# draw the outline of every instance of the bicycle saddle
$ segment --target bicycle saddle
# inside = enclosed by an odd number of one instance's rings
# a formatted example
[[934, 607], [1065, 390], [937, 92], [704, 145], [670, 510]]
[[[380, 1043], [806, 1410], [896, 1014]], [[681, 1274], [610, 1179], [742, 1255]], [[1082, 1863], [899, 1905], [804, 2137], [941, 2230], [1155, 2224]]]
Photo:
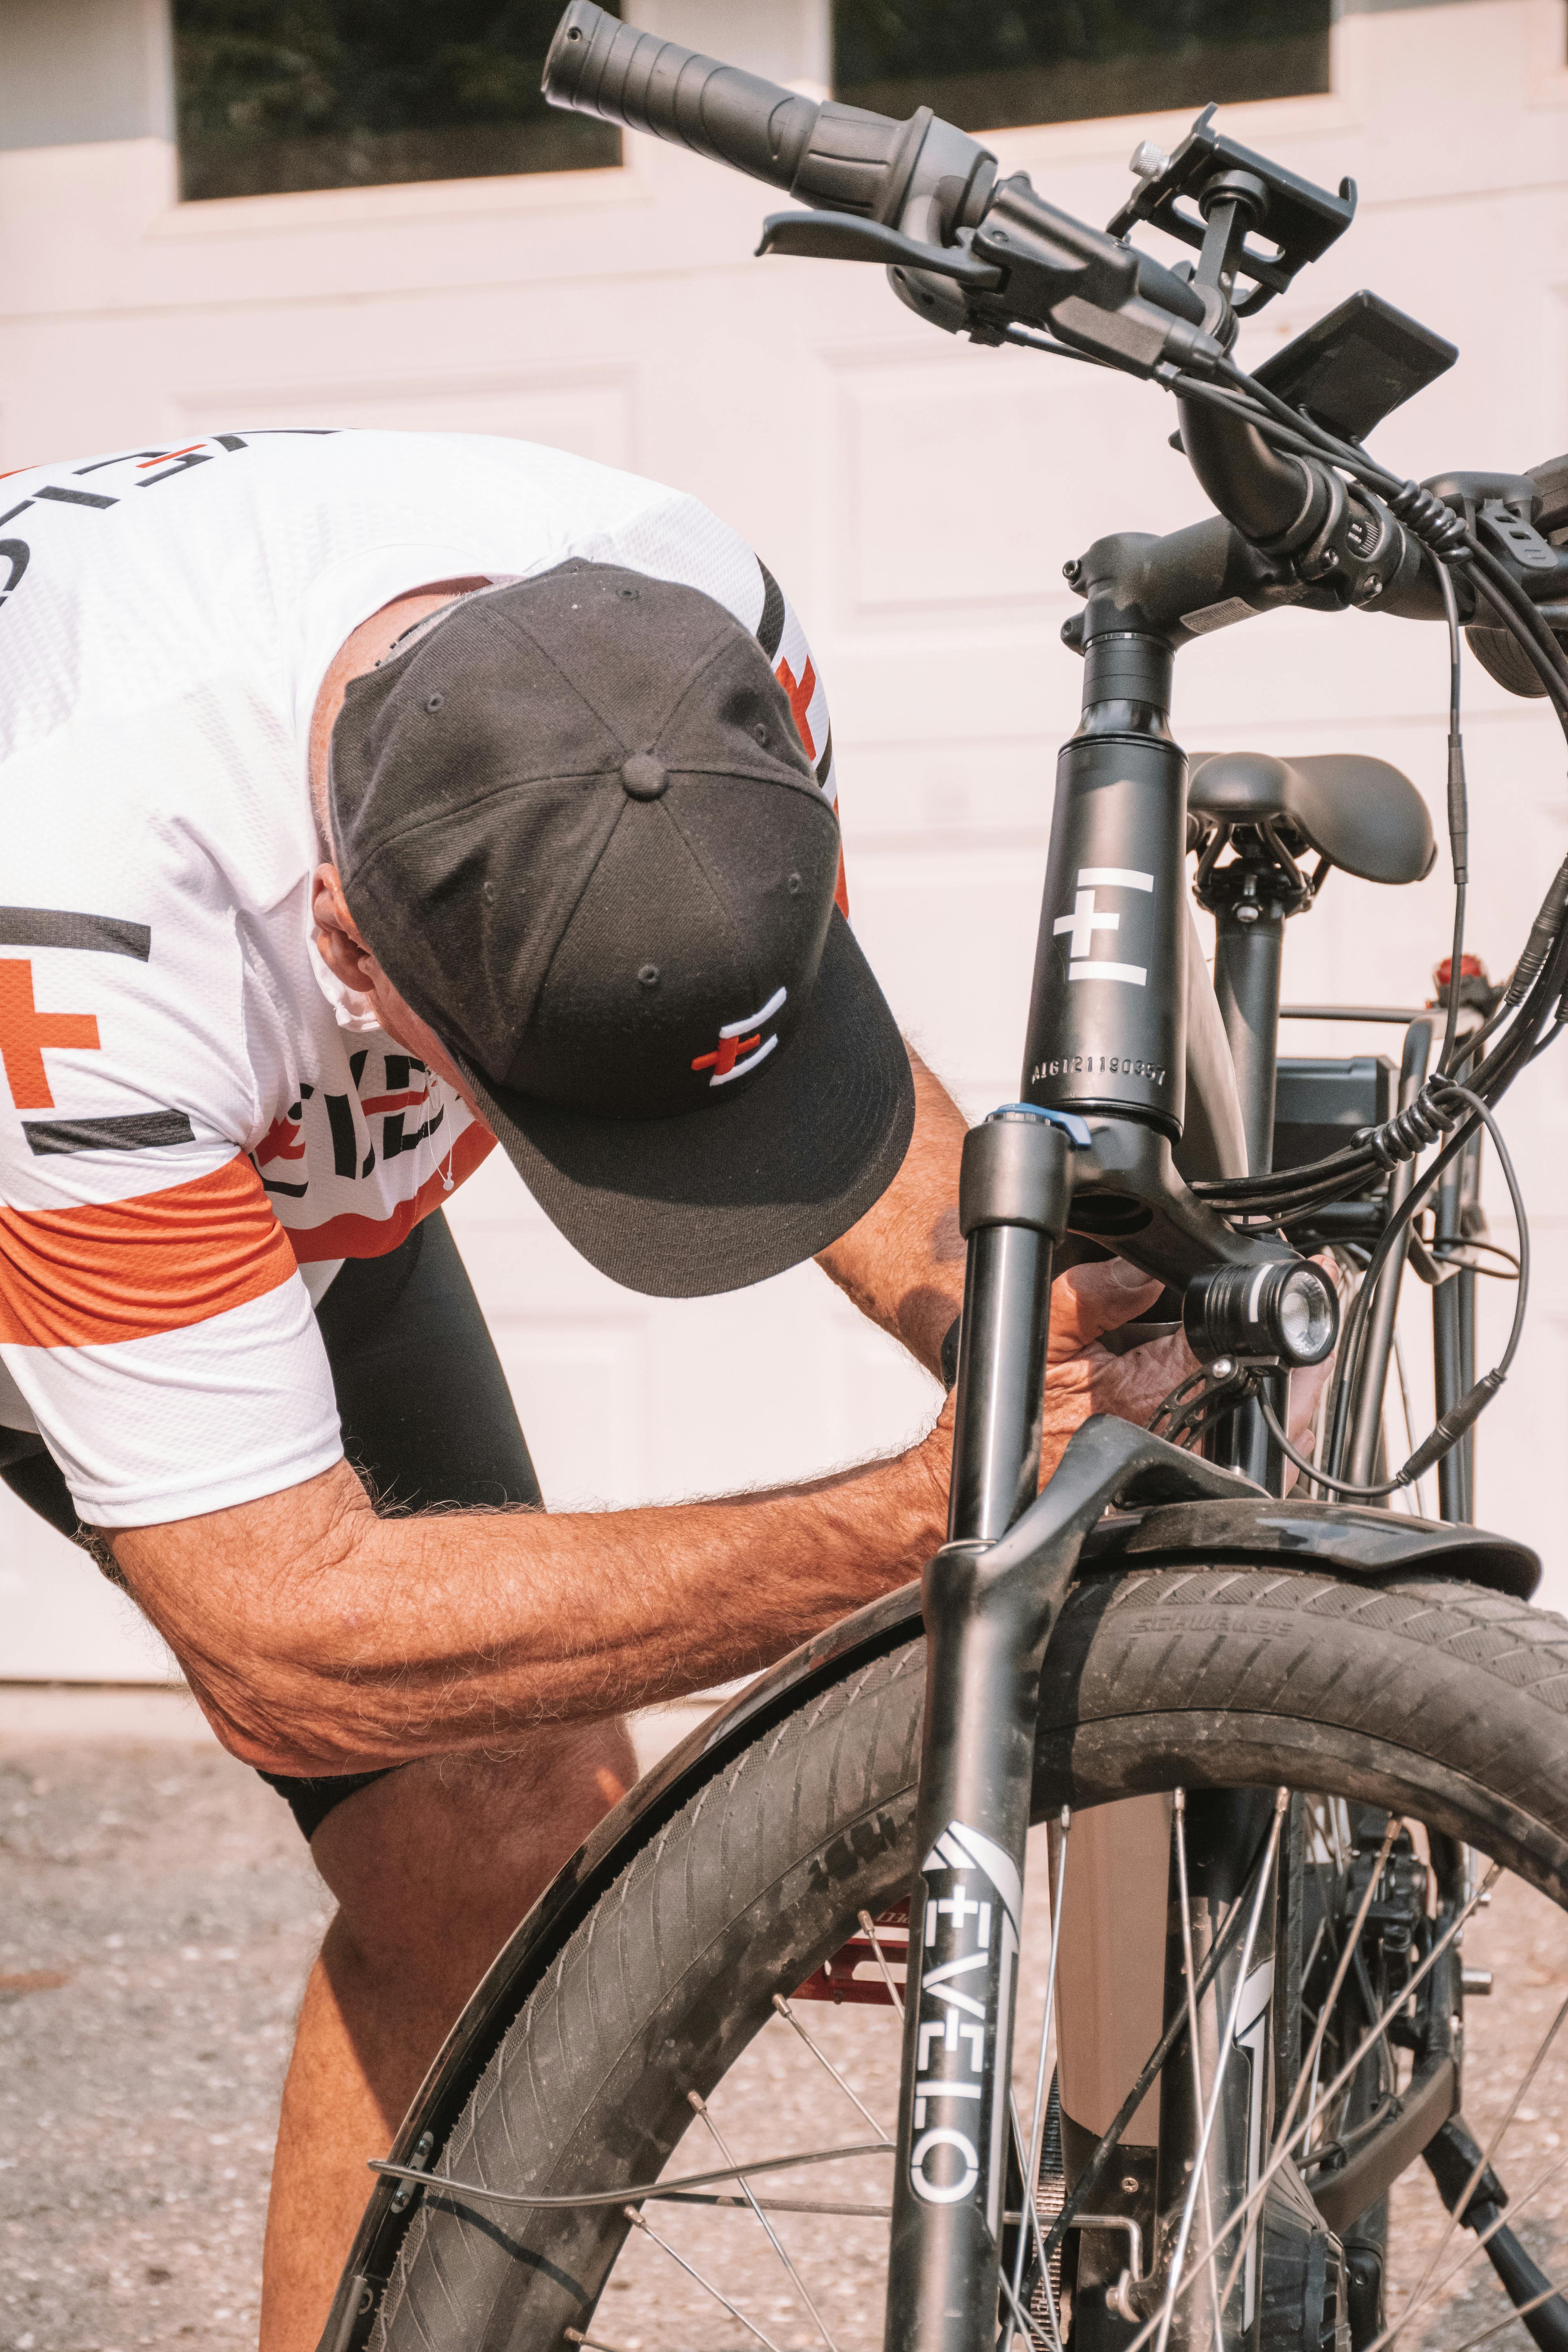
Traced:
[[1192, 764], [1189, 805], [1203, 815], [1226, 824], [1284, 821], [1303, 844], [1348, 874], [1383, 884], [1405, 884], [1423, 878], [1433, 865], [1437, 850], [1427, 807], [1405, 773], [1382, 760], [1356, 754], [1313, 755], [1289, 761], [1252, 751], [1196, 756]]

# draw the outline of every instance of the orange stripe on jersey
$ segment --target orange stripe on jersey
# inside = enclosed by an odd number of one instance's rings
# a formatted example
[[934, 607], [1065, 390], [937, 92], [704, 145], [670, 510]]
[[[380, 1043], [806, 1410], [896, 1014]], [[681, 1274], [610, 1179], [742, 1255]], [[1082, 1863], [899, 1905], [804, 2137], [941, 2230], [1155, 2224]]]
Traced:
[[464, 1181], [488, 1156], [497, 1139], [477, 1121], [463, 1131], [439, 1169], [384, 1218], [374, 1218], [346, 1211], [317, 1227], [286, 1231], [296, 1259], [301, 1265], [335, 1259], [374, 1257], [398, 1247], [417, 1223], [441, 1205], [449, 1181], [453, 1187]]
[[816, 749], [808, 722], [807, 713], [817, 686], [813, 664], [808, 656], [802, 676], [797, 681], [786, 660], [780, 658], [775, 674], [789, 701], [796, 730], [808, 758], [816, 760]]
[[155, 1192], [115, 1202], [42, 1212], [0, 1208], [0, 1341], [45, 1349], [113, 1343], [188, 1328], [268, 1293], [294, 1276], [296, 1263], [252, 1165], [242, 1156], [212, 1173]]

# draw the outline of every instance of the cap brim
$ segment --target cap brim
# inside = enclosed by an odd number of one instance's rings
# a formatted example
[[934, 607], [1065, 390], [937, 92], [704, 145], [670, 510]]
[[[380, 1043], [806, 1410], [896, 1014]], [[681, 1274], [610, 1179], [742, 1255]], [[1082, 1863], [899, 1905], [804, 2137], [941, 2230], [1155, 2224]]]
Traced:
[[834, 910], [812, 999], [784, 1050], [753, 1084], [677, 1118], [616, 1120], [562, 1110], [493, 1084], [458, 1057], [479, 1109], [541, 1207], [578, 1252], [616, 1283], [652, 1297], [695, 1297], [733, 1291], [767, 1279], [826, 1249], [868, 1211], [898, 1173], [913, 1131], [914, 1091], [907, 1053], [888, 1005], [846, 921]]

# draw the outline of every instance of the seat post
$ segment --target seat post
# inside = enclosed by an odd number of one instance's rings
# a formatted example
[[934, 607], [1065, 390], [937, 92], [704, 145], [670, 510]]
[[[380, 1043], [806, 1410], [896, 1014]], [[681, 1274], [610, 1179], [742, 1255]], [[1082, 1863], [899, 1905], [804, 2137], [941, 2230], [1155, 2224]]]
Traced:
[[[1219, 824], [1204, 846], [1194, 887], [1199, 904], [1216, 918], [1215, 991], [1233, 1061], [1250, 1175], [1268, 1173], [1272, 1166], [1278, 1065], [1278, 1030], [1284, 927], [1288, 918], [1310, 903], [1311, 890], [1268, 818], [1254, 822]], [[1284, 1464], [1256, 1402], [1240, 1405], [1215, 1427], [1213, 1457], [1242, 1470], [1272, 1492], [1282, 1492]], [[1289, 1413], [1289, 1375], [1268, 1374], [1274, 1410], [1283, 1420]], [[1227, 844], [1234, 854], [1225, 864], [1215, 862]]]
[[1279, 1011], [1285, 909], [1265, 894], [1261, 898], [1241, 898], [1217, 907], [1215, 989], [1235, 1068], [1250, 1175], [1265, 1173], [1271, 1169], [1276, 1101]]

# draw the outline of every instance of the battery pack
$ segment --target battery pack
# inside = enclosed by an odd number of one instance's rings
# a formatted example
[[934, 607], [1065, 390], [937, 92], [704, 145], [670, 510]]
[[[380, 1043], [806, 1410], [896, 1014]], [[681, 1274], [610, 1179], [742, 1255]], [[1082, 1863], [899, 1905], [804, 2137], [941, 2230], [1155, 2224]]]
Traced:
[[1398, 1071], [1387, 1056], [1374, 1055], [1343, 1059], [1281, 1058], [1278, 1065], [1273, 1155], [1274, 1170], [1288, 1170], [1313, 1162], [1352, 1144], [1357, 1130], [1387, 1121], [1397, 1108]]

